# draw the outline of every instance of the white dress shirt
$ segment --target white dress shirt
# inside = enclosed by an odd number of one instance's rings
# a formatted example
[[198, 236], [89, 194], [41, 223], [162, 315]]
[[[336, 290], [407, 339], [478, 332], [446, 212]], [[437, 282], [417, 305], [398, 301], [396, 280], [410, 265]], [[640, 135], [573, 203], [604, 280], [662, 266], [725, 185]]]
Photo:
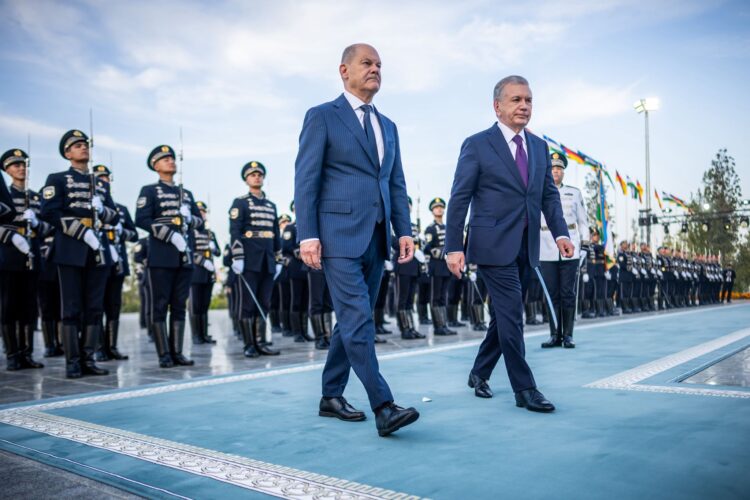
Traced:
[[[382, 164], [384, 153], [384, 145], [381, 127], [378, 119], [375, 114], [375, 106], [371, 103], [369, 104], [374, 108], [370, 115], [371, 122], [375, 135], [376, 143], [377, 147], [379, 164]], [[345, 90], [344, 95], [347, 100], [352, 107], [361, 125], [364, 130], [364, 116], [365, 112], [360, 108], [367, 103]]]
[[522, 144], [528, 159], [528, 150], [524, 131], [518, 134], [511, 129], [506, 125], [498, 121], [497, 124], [504, 138], [510, 149], [512, 157], [515, 159], [516, 157], [517, 146], [515, 141], [512, 139], [519, 134], [522, 139]]

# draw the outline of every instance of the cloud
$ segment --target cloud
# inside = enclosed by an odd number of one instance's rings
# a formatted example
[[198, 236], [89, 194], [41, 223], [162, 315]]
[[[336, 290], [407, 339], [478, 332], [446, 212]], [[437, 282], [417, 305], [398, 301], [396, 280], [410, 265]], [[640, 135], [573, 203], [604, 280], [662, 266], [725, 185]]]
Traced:
[[632, 111], [632, 104], [635, 100], [634, 91], [638, 82], [625, 85], [602, 85], [589, 81], [577, 79], [568, 81], [562, 81], [556, 80], [550, 84], [542, 84], [539, 90], [535, 91], [535, 95], [540, 97], [535, 98], [534, 124], [536, 128], [572, 125], [625, 113]]

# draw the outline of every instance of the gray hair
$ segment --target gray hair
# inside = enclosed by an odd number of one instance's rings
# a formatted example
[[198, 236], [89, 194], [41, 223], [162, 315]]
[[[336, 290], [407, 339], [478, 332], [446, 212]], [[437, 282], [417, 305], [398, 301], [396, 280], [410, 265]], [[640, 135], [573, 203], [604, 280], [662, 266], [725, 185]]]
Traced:
[[355, 55], [357, 50], [361, 47], [371, 47], [367, 44], [363, 43], [357, 43], [350, 45], [345, 48], [342, 54], [341, 60], [341, 64], [348, 64], [352, 60]]
[[529, 86], [529, 82], [524, 77], [516, 75], [511, 75], [502, 79], [495, 85], [494, 90], [493, 96], [494, 100], [500, 100], [504, 87], [509, 84], [517, 84]]

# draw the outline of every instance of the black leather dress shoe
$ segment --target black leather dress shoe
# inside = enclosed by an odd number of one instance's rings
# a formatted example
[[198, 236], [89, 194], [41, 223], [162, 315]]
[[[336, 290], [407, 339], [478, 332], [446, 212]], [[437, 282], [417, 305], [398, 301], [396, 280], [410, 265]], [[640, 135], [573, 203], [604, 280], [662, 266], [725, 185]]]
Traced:
[[332, 397], [330, 398], [322, 397], [319, 406], [319, 416], [338, 418], [338, 419], [346, 421], [361, 421], [366, 420], [366, 416], [364, 412], [357, 410], [348, 403], [344, 397]]
[[525, 407], [528, 411], [543, 412], [553, 412], [555, 409], [554, 405], [545, 398], [543, 394], [533, 387], [532, 389], [520, 391], [515, 394], [516, 402], [516, 407]]
[[468, 386], [474, 389], [476, 396], [482, 398], [493, 398], [493, 393], [490, 388], [487, 381], [481, 378], [470, 372], [468, 382]]
[[411, 407], [406, 409], [398, 406], [391, 402], [383, 405], [375, 410], [376, 418], [376, 425], [379, 436], [384, 437], [416, 421], [419, 417], [419, 413], [415, 408]]

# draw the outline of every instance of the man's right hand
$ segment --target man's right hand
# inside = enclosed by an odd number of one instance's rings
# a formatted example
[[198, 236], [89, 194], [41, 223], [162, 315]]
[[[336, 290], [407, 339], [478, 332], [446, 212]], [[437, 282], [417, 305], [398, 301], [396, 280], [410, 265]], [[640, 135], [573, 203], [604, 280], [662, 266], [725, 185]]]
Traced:
[[463, 252], [452, 252], [446, 255], [446, 262], [451, 273], [457, 277], [457, 278], [461, 279], [462, 272], [465, 266], [465, 257]]
[[318, 270], [322, 269], [321, 261], [322, 251], [322, 246], [319, 240], [311, 240], [300, 243], [300, 255], [305, 265], [311, 268]]

